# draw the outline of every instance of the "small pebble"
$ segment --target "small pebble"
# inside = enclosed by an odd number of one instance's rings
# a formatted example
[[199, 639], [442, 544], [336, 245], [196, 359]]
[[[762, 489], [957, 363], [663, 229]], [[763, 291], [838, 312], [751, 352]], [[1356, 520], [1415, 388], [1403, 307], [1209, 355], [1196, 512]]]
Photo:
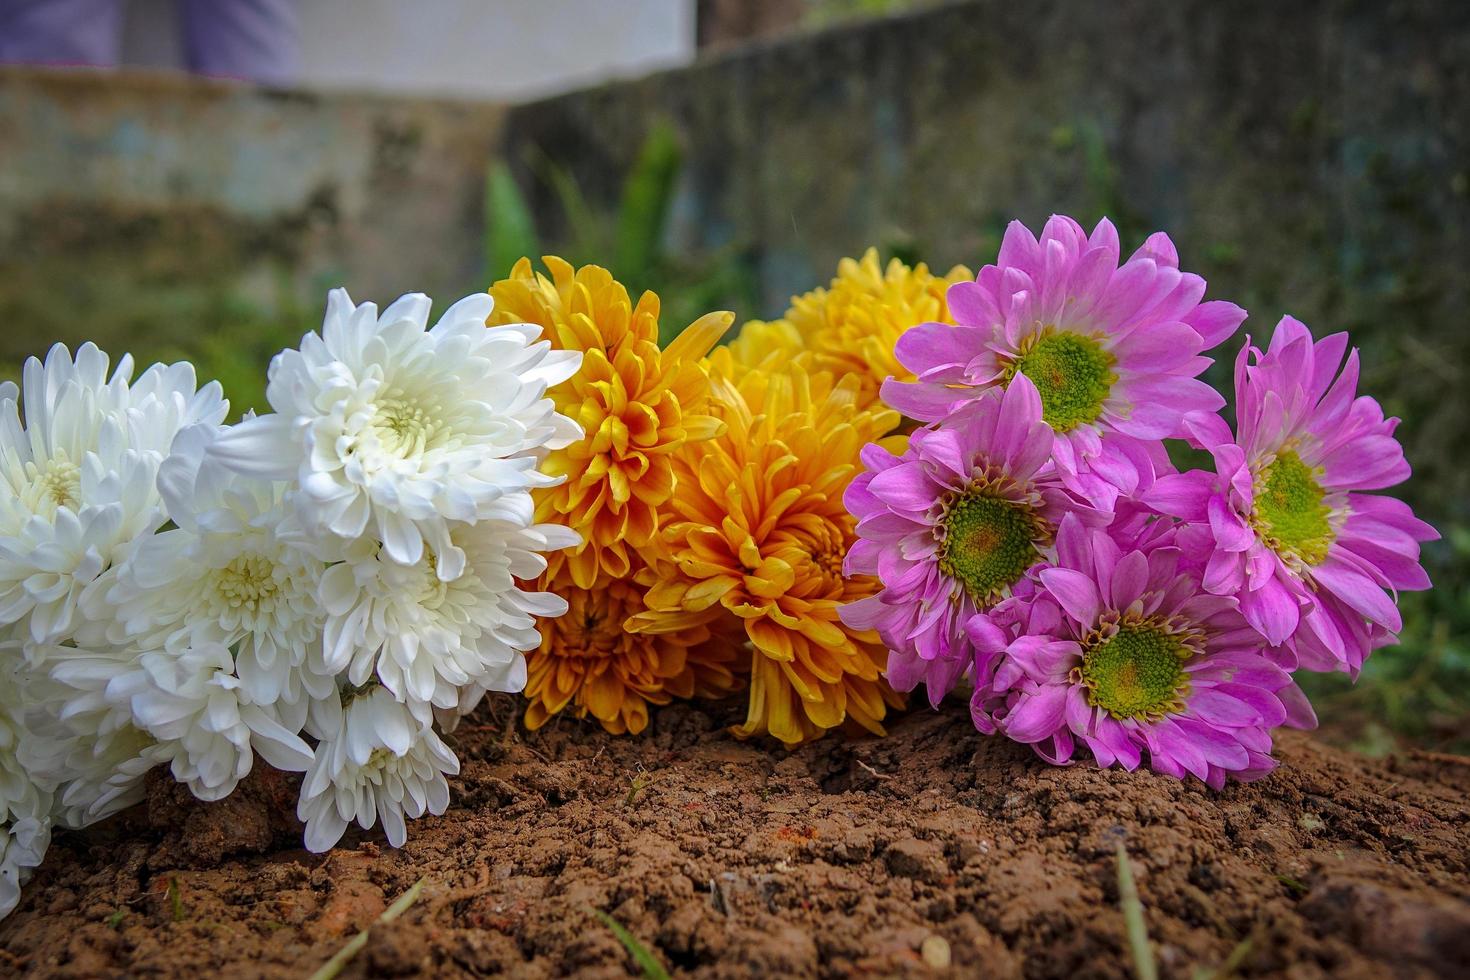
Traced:
[[951, 965], [952, 960], [950, 944], [943, 937], [931, 934], [925, 938], [921, 944], [920, 951], [921, 958], [930, 967], [936, 969], [948, 969]]

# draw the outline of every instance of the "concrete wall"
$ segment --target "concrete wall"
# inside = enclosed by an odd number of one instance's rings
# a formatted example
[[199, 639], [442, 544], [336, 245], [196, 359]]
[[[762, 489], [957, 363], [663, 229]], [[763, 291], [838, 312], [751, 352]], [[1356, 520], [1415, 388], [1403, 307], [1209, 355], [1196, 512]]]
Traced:
[[121, 350], [143, 337], [152, 346], [227, 322], [318, 317], [326, 288], [345, 283], [364, 298], [387, 299], [414, 288], [443, 296], [481, 281], [484, 178], [504, 113], [497, 105], [264, 91], [227, 83], [193, 81], [177, 76], [102, 76], [0, 69], [0, 360], [12, 362], [57, 340], [73, 343], [89, 338]]
[[971, 0], [915, 15], [733, 52], [694, 67], [515, 107], [262, 92], [222, 85], [0, 73], [0, 360], [40, 347], [54, 337], [116, 337], [211, 326], [242, 304], [264, 311], [319, 308], [321, 288], [342, 281], [364, 298], [387, 299], [410, 287], [452, 295], [481, 283], [482, 187], [486, 165], [498, 155], [514, 164], [555, 249], [573, 245], [555, 196], [523, 167], [532, 148], [571, 171], [594, 207], [608, 209], [650, 126], [671, 122], [686, 152], [668, 245], [671, 254], [692, 264], [717, 255], [741, 265], [756, 293], [742, 315], [771, 314], [869, 242], [922, 254], [936, 264], [986, 262], [1011, 215], [1037, 225], [1054, 209], [1091, 221], [1106, 211], [1134, 242], [1156, 227], [1175, 235], [1188, 266], [1252, 310], [1258, 336], [1287, 310], [1321, 330], [1348, 328], [1365, 348], [1366, 384], [1407, 421], [1401, 431], [1418, 471], [1411, 492], [1433, 517], [1470, 516], [1470, 468], [1463, 464], [1470, 370], [1470, 6], [1448, 0], [1156, 3]]

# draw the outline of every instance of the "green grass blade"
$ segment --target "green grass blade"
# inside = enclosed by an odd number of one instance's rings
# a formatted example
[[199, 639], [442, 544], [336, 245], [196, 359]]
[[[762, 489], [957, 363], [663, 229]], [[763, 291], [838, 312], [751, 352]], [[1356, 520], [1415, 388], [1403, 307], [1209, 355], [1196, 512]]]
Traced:
[[1117, 871], [1121, 910], [1124, 916], [1128, 940], [1138, 980], [1157, 980], [1158, 974], [1145, 923], [1143, 906], [1138, 893], [1131, 864], [1123, 843], [1119, 842], [1117, 846]]
[[660, 962], [630, 933], [620, 924], [608, 914], [598, 909], [591, 909], [592, 914], [611, 930], [642, 970], [644, 977], [650, 980], [669, 980], [669, 974]]
[[[363, 929], [336, 953], [333, 957], [311, 976], [310, 980], [333, 980], [351, 960], [366, 944], [369, 934], [369, 929]], [[396, 920], [417, 900], [427, 878], [420, 878], [379, 916], [374, 924], [385, 924]]]

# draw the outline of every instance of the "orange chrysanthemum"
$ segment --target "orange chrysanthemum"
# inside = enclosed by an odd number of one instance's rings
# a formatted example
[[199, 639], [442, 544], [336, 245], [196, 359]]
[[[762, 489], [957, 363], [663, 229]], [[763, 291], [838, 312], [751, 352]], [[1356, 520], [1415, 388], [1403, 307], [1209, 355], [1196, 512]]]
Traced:
[[818, 289], [794, 298], [783, 319], [769, 322], [753, 321], [744, 325], [738, 338], [730, 345], [735, 361], [749, 367], [758, 364], [775, 348], [797, 357], [812, 370], [829, 371], [837, 378], [851, 375], [859, 379], [859, 403], [865, 407], [878, 403], [880, 386], [889, 375], [910, 382], [915, 377], [897, 361], [893, 351], [898, 337], [910, 327], [923, 322], [952, 322], [945, 299], [949, 285], [974, 276], [965, 266], [956, 266], [942, 277], [933, 275], [923, 262], [911, 268], [896, 258], [881, 266], [876, 249], [869, 248], [859, 260], [843, 258], [829, 289]]
[[510, 277], [490, 287], [495, 306], [489, 324], [527, 322], [541, 325], [554, 348], [584, 351], [582, 370], [551, 393], [559, 411], [583, 425], [586, 438], [552, 454], [540, 469], [549, 474], [567, 477], [563, 484], [537, 494], [537, 520], [566, 524], [583, 535], [584, 544], [552, 556], [552, 575], [565, 563], [575, 586], [588, 590], [603, 575], [622, 580], [633, 573], [637, 551], [649, 545], [660, 527], [660, 512], [676, 488], [671, 455], [687, 444], [716, 436], [721, 424], [707, 413], [709, 382], [702, 359], [734, 320], [730, 313], [710, 313], [691, 324], [665, 350], [658, 347], [660, 302], [655, 294], [646, 291], [634, 306], [626, 289], [605, 269], [591, 265], [577, 269], [555, 256], [544, 258], [551, 277], [534, 273], [527, 258], [516, 264]]
[[563, 616], [541, 620], [542, 641], [538, 649], [528, 654], [525, 724], [534, 731], [567, 707], [578, 717], [594, 716], [611, 734], [639, 733], [648, 725], [650, 704], [666, 705], [674, 698], [723, 697], [738, 689], [743, 681], [734, 673], [740, 657], [739, 635], [727, 628], [722, 631], [703, 625], [669, 634], [642, 635], [626, 632], [623, 622], [644, 610], [643, 590], [630, 580], [605, 577], [586, 590], [577, 586], [565, 575], [541, 586], [567, 599], [570, 610]]
[[876, 635], [844, 627], [837, 613], [843, 604], [875, 593], [878, 583], [870, 577], [844, 578], [841, 564], [855, 537], [855, 521], [843, 506], [842, 493], [859, 469], [859, 450], [897, 425], [897, 413], [879, 407], [859, 408], [859, 380], [809, 372], [802, 365], [773, 354], [758, 369], [738, 371], [727, 349], [714, 354], [714, 408], [728, 427], [718, 438], [675, 454], [679, 493], [671, 500], [672, 515], [659, 537], [659, 555], [641, 579], [648, 584], [647, 611], [630, 617], [629, 629], [670, 637], [732, 618], [741, 623], [753, 648], [748, 720], [733, 730], [742, 738], [767, 732], [790, 746], [818, 736], [848, 719], [880, 735], [887, 706], [902, 703], [879, 677], [887, 656]]

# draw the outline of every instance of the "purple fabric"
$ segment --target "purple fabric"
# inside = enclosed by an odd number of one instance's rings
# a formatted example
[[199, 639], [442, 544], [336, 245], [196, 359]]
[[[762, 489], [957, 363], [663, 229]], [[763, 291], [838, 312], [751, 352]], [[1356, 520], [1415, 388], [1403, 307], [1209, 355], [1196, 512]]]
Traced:
[[112, 67], [119, 62], [122, 21], [122, 0], [0, 0], [0, 63]]
[[[178, 0], [176, 8], [182, 31], [186, 68], [199, 74], [279, 85], [294, 83], [300, 71], [299, 0]], [[125, 0], [0, 0], [0, 63], [113, 67], [119, 65]]]
[[300, 72], [300, 56], [298, 0], [180, 0], [179, 6], [183, 27], [185, 56], [189, 70], [203, 75], [240, 79], [275, 85], [291, 84]]

